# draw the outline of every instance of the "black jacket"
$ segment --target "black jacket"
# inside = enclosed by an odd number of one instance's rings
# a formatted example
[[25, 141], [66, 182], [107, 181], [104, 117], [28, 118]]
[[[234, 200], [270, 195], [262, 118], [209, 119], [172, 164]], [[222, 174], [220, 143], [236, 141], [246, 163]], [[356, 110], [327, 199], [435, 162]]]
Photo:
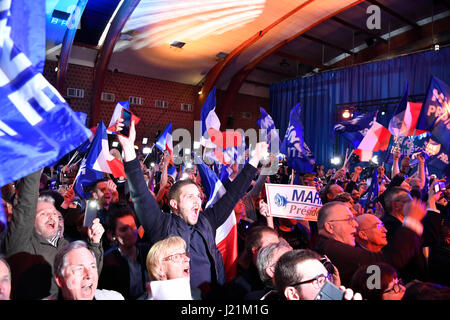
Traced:
[[[188, 250], [192, 249], [191, 236], [194, 227], [203, 239], [203, 244], [209, 260], [211, 264], [211, 270], [206, 270], [205, 266], [197, 265], [192, 265], [194, 251], [191, 251], [191, 270], [194, 268], [204, 268], [203, 272], [211, 272], [211, 283], [221, 285], [225, 284], [225, 271], [222, 257], [216, 245], [215, 239], [216, 235], [216, 229], [226, 221], [236, 204], [248, 188], [256, 172], [256, 168], [249, 164], [246, 165], [232, 183], [225, 194], [211, 207], [200, 213], [197, 224], [193, 227], [188, 225], [182, 218], [174, 214], [161, 211], [159, 205], [149, 191], [144, 179], [143, 174], [137, 158], [124, 164], [131, 196], [138, 218], [150, 240], [151, 245], [170, 236], [179, 236], [183, 238], [188, 246]], [[197, 286], [198, 280], [191, 275], [191, 285]]]

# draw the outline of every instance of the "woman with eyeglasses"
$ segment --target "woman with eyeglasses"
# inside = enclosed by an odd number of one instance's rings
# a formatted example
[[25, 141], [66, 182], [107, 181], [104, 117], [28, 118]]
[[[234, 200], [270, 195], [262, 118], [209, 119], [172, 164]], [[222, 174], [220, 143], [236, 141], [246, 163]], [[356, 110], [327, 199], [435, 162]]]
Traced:
[[401, 279], [398, 278], [397, 271], [390, 265], [386, 263], [374, 263], [376, 264], [362, 266], [355, 272], [350, 286], [353, 290], [361, 293], [365, 300], [401, 300], [405, 292], [405, 287]]
[[[151, 248], [147, 255], [146, 264], [150, 281], [147, 287], [147, 293], [142, 299], [162, 299], [169, 300], [174, 299], [178, 300], [191, 298], [195, 300], [201, 300], [200, 289], [190, 287], [189, 281], [190, 279], [190, 254], [186, 250], [186, 242], [180, 236], [172, 236], [156, 242]], [[186, 294], [191, 295], [190, 297], [186, 297]]]

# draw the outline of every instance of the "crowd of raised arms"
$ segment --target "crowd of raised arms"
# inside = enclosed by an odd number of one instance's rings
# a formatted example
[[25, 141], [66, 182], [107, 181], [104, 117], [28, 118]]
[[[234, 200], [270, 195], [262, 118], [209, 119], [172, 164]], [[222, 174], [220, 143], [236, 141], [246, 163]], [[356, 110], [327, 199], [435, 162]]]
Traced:
[[[450, 299], [450, 262], [449, 185], [438, 184], [447, 177], [427, 174], [425, 157], [419, 156], [417, 174], [407, 177], [410, 158], [394, 152], [393, 166], [341, 168], [335, 171], [318, 164], [312, 173], [298, 173], [271, 155], [270, 160], [278, 162], [278, 173], [270, 175], [261, 174], [268, 148], [265, 142], [258, 143], [245, 165], [232, 165], [233, 172], [223, 183], [226, 192], [211, 206], [206, 206], [208, 200], [196, 165], [168, 175], [169, 156], [163, 154], [154, 166], [147, 166], [144, 157], [134, 149], [136, 133], [132, 124], [129, 137], [118, 135], [126, 176], [116, 179], [107, 175], [89, 187], [90, 197], [97, 201], [96, 218], [90, 223], [85, 223], [87, 201], [74, 192], [72, 182], [79, 165], [44, 168], [2, 188], [2, 201], [8, 222], [0, 224], [0, 300], [80, 300], [139, 300], [182, 299], [230, 301], [327, 299], [364, 300], [433, 300]], [[322, 204], [317, 213], [317, 221], [312, 221], [275, 217], [270, 215], [264, 184], [296, 184], [314, 187], [319, 192]], [[221, 254], [216, 241], [216, 232], [234, 211], [237, 223], [237, 260], [233, 270]], [[379, 190], [375, 205], [368, 207], [365, 202], [369, 187], [367, 169], [377, 170]], [[118, 133], [122, 127], [121, 118], [116, 125]]]

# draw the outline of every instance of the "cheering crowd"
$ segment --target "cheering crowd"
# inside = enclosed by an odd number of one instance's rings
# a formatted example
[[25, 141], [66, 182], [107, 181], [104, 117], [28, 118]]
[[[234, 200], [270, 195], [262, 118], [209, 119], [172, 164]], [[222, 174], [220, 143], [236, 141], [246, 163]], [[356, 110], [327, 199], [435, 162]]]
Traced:
[[[223, 182], [226, 192], [211, 206], [206, 206], [208, 199], [197, 165], [180, 169], [174, 174], [168, 174], [169, 158], [165, 153], [156, 165], [147, 167], [142, 154], [137, 154], [134, 146], [136, 134], [133, 124], [128, 138], [118, 134], [126, 176], [115, 179], [107, 174], [89, 188], [90, 199], [96, 200], [95, 218], [89, 225], [85, 222], [88, 200], [75, 193], [72, 186], [78, 166], [65, 166], [60, 170], [46, 168], [2, 187], [2, 200], [7, 222], [1, 224], [0, 299], [29, 300], [39, 299], [64, 300], [93, 299], [102, 300], [186, 299], [236, 301], [267, 300], [309, 300], [330, 298], [337, 300], [450, 300], [450, 263], [449, 184], [445, 185], [445, 177], [426, 174], [424, 156], [419, 156], [417, 175], [408, 177], [409, 157], [395, 153], [393, 168], [356, 166], [350, 171], [347, 166], [334, 171], [318, 164], [311, 173], [297, 173], [273, 156], [264, 161], [269, 145], [259, 142], [245, 165], [232, 165], [233, 173]], [[302, 185], [316, 187], [322, 202], [316, 221], [271, 217], [264, 186], [265, 183]], [[216, 243], [216, 232], [234, 211], [237, 224], [237, 260], [232, 273]], [[272, 161], [278, 162], [278, 173], [271, 175], [260, 174], [263, 168]], [[368, 200], [376, 170], [378, 192], [373, 203]], [[120, 119], [116, 124], [118, 133], [123, 125]]]

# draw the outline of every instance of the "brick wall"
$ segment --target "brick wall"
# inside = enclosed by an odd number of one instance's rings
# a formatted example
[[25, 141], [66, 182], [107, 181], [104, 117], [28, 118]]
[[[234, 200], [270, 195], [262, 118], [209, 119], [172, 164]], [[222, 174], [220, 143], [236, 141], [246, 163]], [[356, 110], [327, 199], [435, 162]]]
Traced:
[[[108, 71], [105, 79], [103, 92], [115, 94], [115, 102], [108, 102], [102, 101], [100, 105], [100, 120], [108, 125], [117, 101], [128, 101], [130, 96], [143, 98], [143, 105], [130, 105], [130, 110], [142, 119], [137, 128], [137, 141], [138, 145], [144, 136], [148, 137], [150, 143], [154, 142], [155, 133], [159, 130], [163, 131], [169, 122], [172, 122], [173, 129], [184, 128], [188, 130], [193, 134], [194, 124], [194, 111], [181, 111], [181, 103], [194, 105], [198, 95], [199, 87], [167, 81]], [[67, 97], [67, 88], [76, 88], [84, 90], [84, 98], [69, 98], [68, 101], [73, 110], [88, 113], [88, 122], [90, 118], [90, 107], [92, 99], [93, 68], [73, 64], [69, 64], [62, 96]], [[233, 109], [234, 128], [241, 128], [245, 130], [249, 128], [257, 128], [256, 121], [260, 116], [259, 105], [268, 110], [269, 104], [269, 99], [240, 94]], [[44, 71], [44, 75], [54, 86], [56, 83], [56, 62], [47, 61]], [[155, 100], [168, 101], [168, 109], [155, 107]], [[224, 100], [224, 91], [217, 90], [217, 101], [218, 105]], [[242, 112], [248, 113], [249, 119], [243, 118]], [[226, 129], [226, 123], [223, 123], [221, 129]]]

